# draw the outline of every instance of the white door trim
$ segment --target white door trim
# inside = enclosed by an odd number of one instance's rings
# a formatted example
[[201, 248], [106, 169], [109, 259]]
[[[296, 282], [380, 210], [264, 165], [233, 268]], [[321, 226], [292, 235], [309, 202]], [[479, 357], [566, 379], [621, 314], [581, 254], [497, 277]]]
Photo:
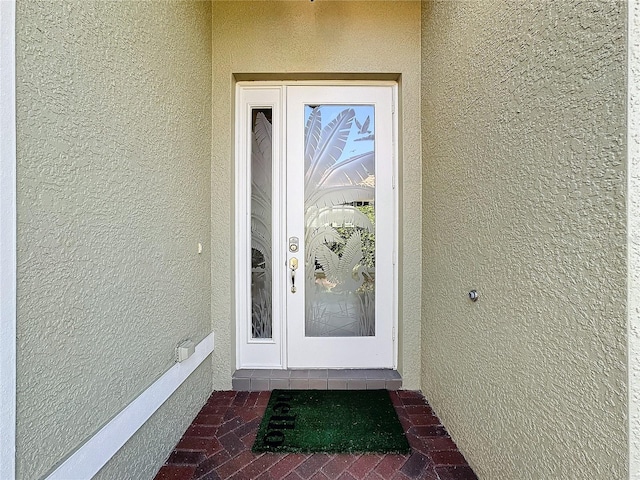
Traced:
[[[253, 109], [272, 109], [273, 118], [278, 119], [272, 125], [272, 172], [273, 192], [281, 192], [286, 180], [281, 177], [277, 159], [281, 158], [284, 98], [282, 86], [267, 85], [253, 82], [249, 85], [238, 84], [236, 91], [235, 198], [235, 237], [236, 241], [235, 262], [235, 310], [237, 346], [236, 351], [236, 368], [283, 368], [285, 364], [284, 356], [285, 332], [279, 320], [284, 308], [284, 298], [272, 297], [273, 314], [272, 339], [253, 339], [249, 328], [251, 292], [251, 279], [248, 273], [251, 267], [250, 251], [251, 243], [251, 188], [250, 149], [251, 141], [249, 125]], [[279, 218], [272, 218], [272, 243], [281, 242], [283, 238]], [[284, 261], [281, 252], [273, 252], [272, 265], [278, 265]], [[273, 201], [277, 206], [280, 202], [274, 195]]]
[[15, 0], [2, 0], [0, 4], [0, 89], [0, 285], [0, 436], [0, 479], [15, 479], [16, 429], [16, 239], [16, 95], [15, 66], [16, 62], [15, 47]]
[[[256, 97], [246, 98], [246, 92], [257, 91], [277, 91], [280, 98], [274, 116], [280, 123], [280, 129], [277, 133], [274, 124], [273, 142], [279, 149], [279, 153], [273, 152], [274, 164], [273, 179], [281, 182], [279, 186], [274, 185], [274, 193], [282, 192], [286, 183], [276, 166], [286, 154], [286, 147], [282, 133], [286, 129], [286, 93], [287, 86], [393, 86], [393, 101], [392, 105], [393, 123], [393, 158], [392, 176], [394, 203], [393, 227], [395, 238], [393, 256], [393, 320], [391, 340], [392, 348], [393, 367], [397, 367], [398, 349], [397, 329], [398, 325], [398, 264], [397, 260], [398, 224], [398, 161], [397, 150], [398, 146], [397, 103], [398, 96], [397, 81], [343, 81], [241, 81], [236, 83], [235, 136], [235, 240], [236, 247], [235, 258], [235, 280], [236, 368], [288, 368], [286, 345], [287, 347], [286, 329], [274, 326], [273, 339], [267, 341], [250, 339], [249, 319], [251, 314], [249, 305], [250, 297], [249, 260], [247, 254], [250, 250], [250, 192], [247, 186], [250, 179], [250, 169], [247, 165], [248, 145], [250, 140], [248, 122], [251, 108], [272, 107], [276, 104], [269, 98], [261, 101]], [[273, 226], [273, 241], [287, 241], [284, 225]], [[274, 298], [274, 307], [284, 314], [286, 299], [286, 288], [281, 288], [282, 298]], [[272, 353], [268, 355], [268, 361], [260, 361], [260, 355], [245, 354], [248, 345], [250, 349], [265, 351], [271, 349]], [[273, 259], [273, 265], [281, 266], [285, 260], [284, 253], [278, 252], [279, 257]], [[274, 311], [274, 319], [278, 319], [278, 314]], [[281, 204], [279, 210], [284, 207], [284, 198]]]

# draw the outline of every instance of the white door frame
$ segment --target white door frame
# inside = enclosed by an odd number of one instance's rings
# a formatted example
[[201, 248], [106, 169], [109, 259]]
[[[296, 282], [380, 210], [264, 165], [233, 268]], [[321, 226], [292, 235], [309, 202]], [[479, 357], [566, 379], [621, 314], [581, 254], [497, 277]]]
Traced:
[[0, 0], [0, 89], [0, 300], [0, 440], [0, 478], [7, 479], [15, 478], [16, 446], [16, 274], [16, 132], [15, 15], [15, 0]]
[[[395, 106], [397, 102], [397, 83], [389, 81], [276, 81], [246, 82], [236, 83], [235, 140], [235, 240], [236, 244], [235, 273], [236, 368], [269, 368], [288, 369], [286, 328], [276, 323], [285, 310], [286, 300], [286, 289], [282, 287], [281, 296], [273, 299], [274, 313], [273, 338], [268, 340], [252, 339], [249, 326], [251, 282], [248, 276], [250, 261], [247, 254], [250, 250], [250, 181], [250, 171], [248, 153], [250, 141], [249, 120], [252, 108], [273, 108], [274, 120], [273, 143], [278, 145], [274, 151], [273, 192], [283, 194], [286, 181], [276, 167], [277, 159], [287, 154], [283, 133], [286, 129], [286, 96], [284, 92], [287, 86], [393, 86], [393, 150], [394, 154], [393, 171], [394, 216], [393, 225], [396, 246], [398, 241], [398, 225], [397, 144], [398, 132]], [[392, 346], [393, 368], [397, 367], [398, 345], [397, 335], [398, 313], [398, 281], [397, 246], [393, 253], [393, 277], [392, 281], [393, 295]], [[285, 246], [286, 238], [285, 225], [276, 222], [273, 226], [273, 240]], [[285, 252], [275, 251], [272, 264], [280, 266], [286, 261]], [[276, 125], [279, 121], [279, 129], [276, 134]], [[283, 197], [281, 205], [286, 206]]]
[[[289, 368], [395, 368], [393, 341], [395, 313], [395, 293], [393, 287], [395, 255], [397, 235], [394, 229], [397, 200], [393, 186], [395, 157], [393, 136], [394, 128], [393, 102], [394, 86], [380, 85], [332, 86], [290, 86], [287, 90], [287, 174], [292, 177], [286, 190], [288, 200], [286, 204], [288, 236], [299, 235], [306, 239], [305, 210], [306, 187], [313, 189], [313, 185], [305, 185], [305, 165], [299, 159], [305, 158], [305, 141], [307, 122], [306, 104], [321, 105], [326, 108], [339, 107], [342, 115], [348, 112], [348, 107], [360, 105], [370, 108], [375, 137], [369, 148], [375, 151], [375, 222], [376, 228], [375, 241], [376, 257], [375, 331], [373, 335], [353, 336], [325, 336], [306, 333], [313, 318], [304, 318], [308, 303], [307, 299], [314, 298], [313, 289], [307, 290], [304, 271], [308, 261], [306, 240], [302, 242], [297, 253], [289, 253], [288, 257], [300, 259], [299, 287], [296, 294], [287, 293], [287, 359]], [[332, 305], [331, 296], [340, 297], [339, 310], [343, 312], [351, 301], [340, 295], [331, 294], [327, 297], [316, 297], [318, 304], [330, 310], [339, 304]], [[323, 129], [333, 119], [323, 117]], [[360, 122], [366, 125], [365, 119], [361, 117]], [[345, 151], [345, 158], [351, 156]], [[357, 295], [350, 296], [352, 301]]]
[[[280, 139], [284, 116], [283, 111], [284, 101], [282, 88], [253, 82], [249, 85], [239, 84], [236, 90], [235, 183], [235, 236], [236, 240], [235, 269], [235, 309], [237, 346], [236, 351], [236, 366], [246, 368], [282, 368], [285, 361], [285, 333], [279, 320], [284, 310], [284, 296], [272, 298], [272, 337], [268, 339], [252, 339], [249, 326], [251, 315], [250, 301], [251, 279], [248, 273], [251, 267], [249, 255], [251, 243], [251, 191], [250, 150], [251, 140], [249, 127], [253, 109], [272, 109], [273, 118], [279, 120], [273, 122], [272, 139]], [[280, 192], [287, 179], [281, 179], [278, 162], [274, 161], [272, 167], [273, 192]], [[283, 234], [279, 219], [274, 216], [272, 223], [272, 242], [282, 242]], [[274, 160], [285, 154], [281, 150], [282, 144], [279, 140], [272, 142], [272, 153]], [[273, 251], [272, 265], [280, 265], [284, 260], [282, 252]]]

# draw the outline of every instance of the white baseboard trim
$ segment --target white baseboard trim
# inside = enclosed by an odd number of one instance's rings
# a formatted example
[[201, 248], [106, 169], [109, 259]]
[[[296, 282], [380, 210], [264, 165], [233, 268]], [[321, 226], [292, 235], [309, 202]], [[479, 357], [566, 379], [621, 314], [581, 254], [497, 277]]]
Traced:
[[161, 377], [123, 410], [66, 460], [52, 473], [46, 478], [50, 480], [85, 480], [93, 477], [161, 406], [212, 352], [214, 347], [214, 335], [212, 332], [196, 346], [195, 353], [186, 360], [173, 366]]

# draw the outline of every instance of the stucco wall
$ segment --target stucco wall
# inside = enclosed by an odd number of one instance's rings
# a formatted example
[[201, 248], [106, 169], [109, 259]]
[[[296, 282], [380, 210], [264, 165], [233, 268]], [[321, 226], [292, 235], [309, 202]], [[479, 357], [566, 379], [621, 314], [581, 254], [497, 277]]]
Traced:
[[[424, 274], [422, 342], [422, 388], [476, 472], [482, 479], [553, 478], [623, 479], [627, 474], [626, 267], [625, 64], [625, 1], [515, 1], [423, 2], [423, 202]], [[475, 305], [466, 298], [473, 287], [481, 296]]]
[[235, 322], [233, 308], [233, 229], [234, 155], [232, 143], [234, 122], [234, 74], [242, 74], [242, 79], [261, 79], [270, 74], [272, 79], [300, 78], [295, 74], [303, 74], [304, 78], [345, 78], [353, 74], [363, 74], [371, 79], [381, 78], [381, 74], [401, 74], [401, 136], [400, 183], [401, 187], [400, 282], [403, 287], [400, 296], [399, 368], [407, 388], [418, 388], [420, 363], [421, 206], [420, 119], [420, 3], [416, 1], [402, 2], [341, 1], [321, 2], [297, 1], [247, 2], [215, 1], [213, 5], [213, 123], [214, 137], [212, 164], [212, 220], [212, 240], [217, 247], [212, 254], [215, 287], [212, 291], [212, 313], [216, 338], [215, 364], [219, 365], [214, 382], [216, 388], [229, 388], [231, 374], [235, 368]]
[[[17, 418], [18, 478], [37, 478], [46, 473], [150, 385], [174, 363], [174, 345], [188, 337], [198, 342], [210, 332], [210, 243], [211, 61], [210, 6], [208, 2], [179, 2], [37, 1], [17, 0], [18, 283], [18, 407]], [[147, 443], [156, 435], [164, 445], [170, 441], [167, 431], [179, 436], [185, 418], [194, 413], [194, 401], [180, 411], [182, 418], [160, 412], [171, 424], [162, 428], [144, 427]], [[202, 401], [211, 390], [209, 362], [202, 382], [188, 384]], [[128, 450], [141, 463], [158, 466], [158, 450]], [[197, 255], [198, 241], [204, 244], [204, 254]]]
[[640, 478], [640, 1], [630, 0], [628, 4], [628, 64], [628, 118], [627, 122], [628, 140], [629, 189], [628, 194], [628, 262], [629, 281], [628, 288], [629, 344], [629, 414], [630, 478]]
[[[211, 375], [211, 362], [205, 361], [167, 401], [160, 410], [156, 412], [116, 454], [91, 480], [118, 480], [129, 479], [134, 480], [153, 479], [162, 465], [181, 437], [210, 395]], [[208, 385], [208, 390], [202, 387]]]

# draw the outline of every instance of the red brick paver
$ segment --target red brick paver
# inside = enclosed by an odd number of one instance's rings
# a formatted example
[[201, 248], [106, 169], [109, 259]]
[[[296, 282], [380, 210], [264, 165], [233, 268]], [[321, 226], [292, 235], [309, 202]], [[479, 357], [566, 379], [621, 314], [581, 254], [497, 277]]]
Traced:
[[409, 455], [353, 454], [253, 454], [251, 450], [259, 424], [268, 402], [270, 392], [214, 392], [156, 476], [154, 480], [301, 480], [403, 480], [412, 479], [435, 480], [478, 480], [475, 475], [420, 392], [402, 391], [390, 391], [391, 398], [412, 450]]

